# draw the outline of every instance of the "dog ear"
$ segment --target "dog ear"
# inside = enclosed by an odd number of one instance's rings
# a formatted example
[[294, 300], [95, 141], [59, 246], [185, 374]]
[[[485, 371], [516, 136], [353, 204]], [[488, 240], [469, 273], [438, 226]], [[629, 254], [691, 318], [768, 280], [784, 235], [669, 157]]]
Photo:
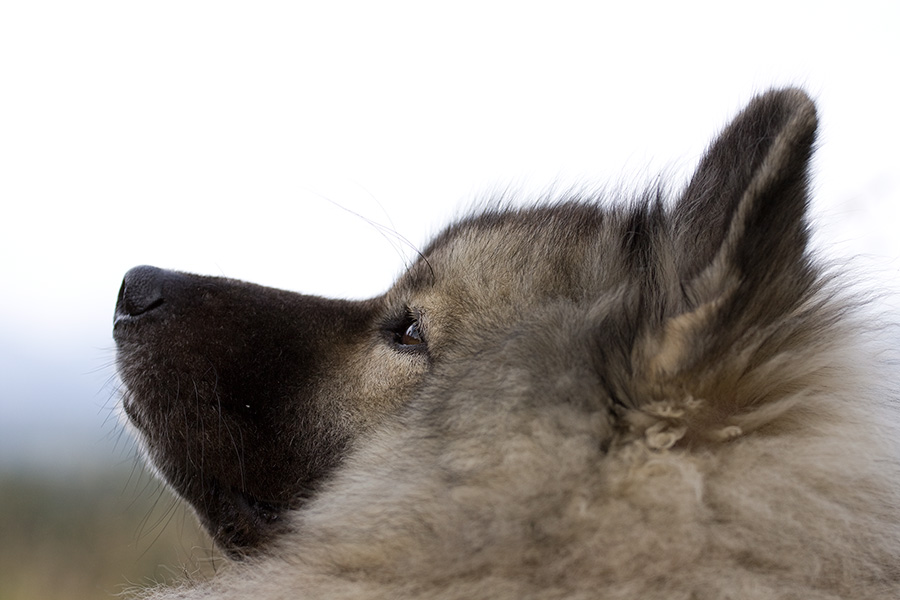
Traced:
[[672, 253], [666, 263], [669, 301], [662, 321], [651, 326], [632, 354], [636, 383], [632, 393], [639, 410], [629, 414], [631, 430], [645, 433], [659, 444], [672, 444], [681, 439], [726, 439], [759, 426], [778, 412], [787, 410], [813, 363], [783, 361], [785, 355], [803, 353], [812, 341], [811, 328], [823, 325], [809, 322], [810, 301], [820, 284], [807, 249], [808, 168], [814, 145], [817, 122], [814, 104], [802, 91], [791, 89], [766, 93], [754, 99], [711, 145], [671, 215], [669, 233]]
[[[806, 221], [809, 161], [813, 152], [817, 122], [814, 104], [802, 90], [787, 89], [769, 92], [755, 98], [711, 145], [674, 210], [673, 218], [676, 270], [689, 310], [720, 298], [737, 286], [748, 300], [761, 293], [773, 296], [787, 282], [787, 290], [795, 290], [809, 282], [810, 275], [806, 257], [808, 234]], [[769, 298], [781, 305], [790, 299]]]
[[670, 296], [666, 315], [639, 349], [650, 371], [673, 378], [721, 361], [723, 355], [734, 355], [747, 341], [747, 333], [777, 326], [810, 295], [815, 286], [816, 274], [807, 252], [808, 167], [814, 145], [817, 121], [814, 104], [803, 91], [792, 89], [768, 92], [754, 99], [711, 145], [675, 208], [670, 223], [672, 261], [669, 265]]

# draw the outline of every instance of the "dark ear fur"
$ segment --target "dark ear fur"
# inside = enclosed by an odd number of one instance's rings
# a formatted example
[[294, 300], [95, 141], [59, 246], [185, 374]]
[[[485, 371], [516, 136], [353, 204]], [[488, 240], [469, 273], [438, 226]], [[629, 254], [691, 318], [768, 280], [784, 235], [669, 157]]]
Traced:
[[637, 376], [633, 393], [644, 414], [658, 409], [671, 414], [670, 402], [678, 402], [686, 420], [681, 435], [719, 439], [751, 427], [746, 415], [766, 405], [784, 410], [805, 371], [802, 360], [794, 360], [793, 372], [780, 373], [785, 362], [777, 357], [805, 352], [827, 315], [809, 315], [810, 301], [820, 284], [807, 250], [808, 167], [815, 141], [816, 115], [813, 103], [801, 90], [772, 91], [755, 98], [711, 145], [674, 210], [670, 226], [671, 252], [668, 264], [670, 282], [667, 315], [636, 347], [632, 358]]
[[814, 104], [802, 90], [788, 89], [769, 92], [755, 98], [722, 133], [708, 150], [674, 211], [674, 238], [678, 276], [687, 295], [688, 308], [713, 300], [734, 285], [741, 287], [741, 293], [753, 296], [776, 293], [776, 286], [793, 281], [790, 287], [794, 289], [809, 283], [810, 272], [805, 258], [808, 236], [805, 217], [808, 201], [808, 168], [814, 145], [817, 122]]

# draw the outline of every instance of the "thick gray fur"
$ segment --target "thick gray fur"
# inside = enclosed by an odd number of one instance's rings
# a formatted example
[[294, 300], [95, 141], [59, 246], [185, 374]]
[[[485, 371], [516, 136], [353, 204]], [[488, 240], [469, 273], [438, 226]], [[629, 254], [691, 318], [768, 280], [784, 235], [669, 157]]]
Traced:
[[126, 412], [158, 472], [195, 508], [201, 521], [235, 562], [212, 580], [145, 592], [154, 599], [563, 599], [649, 600], [900, 599], [900, 443], [897, 436], [897, 374], [864, 307], [845, 292], [842, 278], [821, 266], [808, 249], [809, 164], [818, 125], [814, 104], [803, 91], [785, 88], [760, 95], [714, 140], [683, 193], [669, 200], [649, 191], [639, 202], [565, 200], [517, 209], [490, 209], [456, 223], [440, 234], [386, 294], [363, 302], [330, 301], [227, 280], [140, 268], [127, 275], [117, 310], [116, 336]]

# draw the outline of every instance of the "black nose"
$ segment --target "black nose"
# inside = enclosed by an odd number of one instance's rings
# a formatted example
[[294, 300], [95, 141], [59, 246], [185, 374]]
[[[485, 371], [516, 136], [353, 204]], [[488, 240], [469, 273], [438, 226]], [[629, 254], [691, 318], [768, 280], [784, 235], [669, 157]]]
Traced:
[[176, 291], [183, 287], [183, 282], [187, 279], [183, 274], [150, 266], [139, 266], [131, 269], [125, 274], [118, 296], [114, 320], [117, 322], [124, 319], [137, 317], [157, 310], [173, 299]]

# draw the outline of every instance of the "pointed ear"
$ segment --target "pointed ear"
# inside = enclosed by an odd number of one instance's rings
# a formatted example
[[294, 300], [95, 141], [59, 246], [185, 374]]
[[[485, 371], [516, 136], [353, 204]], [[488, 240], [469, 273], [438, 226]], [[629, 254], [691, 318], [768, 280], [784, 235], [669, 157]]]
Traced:
[[815, 105], [803, 91], [795, 88], [767, 92], [755, 98], [722, 133], [710, 147], [676, 207], [673, 215], [676, 268], [689, 309], [717, 299], [728, 289], [740, 286], [743, 293], [759, 292], [762, 286], [784, 279], [806, 278], [805, 254], [808, 238], [805, 216], [808, 202], [808, 168], [814, 145], [817, 123]]
[[814, 104], [802, 91], [790, 89], [766, 93], [754, 99], [711, 145], [674, 210], [670, 224], [671, 255], [666, 267], [667, 292], [672, 301], [660, 323], [649, 328], [633, 349], [630, 397], [637, 409], [627, 415], [629, 435], [644, 436], [647, 444], [666, 448], [680, 440], [727, 440], [764, 425], [791, 408], [800, 396], [796, 390], [810, 387], [803, 380], [817, 369], [818, 361], [785, 360], [786, 356], [801, 355], [833, 314], [823, 309], [814, 313], [810, 300], [821, 285], [807, 249], [808, 168], [814, 145], [817, 122]]
[[672, 254], [669, 309], [660, 327], [655, 328], [639, 352], [650, 372], [678, 374], [708, 363], [710, 357], [738, 354], [752, 331], [760, 331], [782, 321], [805, 300], [814, 289], [816, 274], [807, 252], [808, 167], [814, 145], [817, 121], [814, 104], [803, 91], [791, 89], [769, 92], [754, 99], [711, 145], [674, 210], [671, 222]]

